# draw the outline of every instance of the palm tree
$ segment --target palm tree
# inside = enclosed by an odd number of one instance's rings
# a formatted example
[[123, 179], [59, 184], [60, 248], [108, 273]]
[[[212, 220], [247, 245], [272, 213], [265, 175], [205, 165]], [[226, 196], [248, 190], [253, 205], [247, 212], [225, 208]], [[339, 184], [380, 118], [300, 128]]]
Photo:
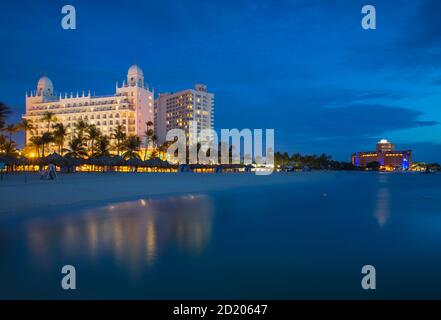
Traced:
[[83, 138], [84, 132], [88, 127], [88, 126], [87, 122], [81, 119], [74, 124], [74, 126], [76, 131], [77, 137], [82, 138]]
[[56, 120], [55, 113], [50, 111], [46, 111], [43, 115], [41, 119], [42, 121], [46, 121], [47, 123], [47, 132], [51, 131], [50, 130], [50, 126], [51, 122], [57, 121]]
[[332, 157], [327, 155], [323, 153], [317, 159], [318, 163], [320, 168], [328, 168], [332, 159]]
[[32, 136], [30, 139], [30, 146], [35, 148], [37, 154], [38, 159], [40, 156], [40, 148], [42, 148], [43, 144], [43, 142], [41, 136]]
[[7, 141], [6, 137], [2, 134], [0, 134], [0, 152], [2, 152], [2, 149], [3, 151], [5, 144], [6, 146]]
[[96, 150], [94, 156], [100, 157], [103, 156], [109, 156], [110, 154], [110, 141], [109, 137], [105, 136], [99, 136], [97, 140]]
[[62, 149], [64, 145], [65, 140], [67, 133], [67, 128], [61, 123], [57, 123], [53, 125], [53, 130], [54, 128], [53, 134], [54, 142], [57, 144], [59, 153], [60, 154], [62, 153]]
[[54, 139], [52, 133], [48, 132], [44, 132], [41, 137], [42, 145], [42, 157], [45, 157], [45, 146], [49, 144], [54, 141]]
[[33, 124], [32, 120], [27, 119], [23, 118], [16, 126], [18, 131], [25, 131], [25, 134], [26, 136], [29, 131], [32, 134], [35, 128]]
[[146, 143], [145, 148], [143, 161], [144, 160], [145, 162], [147, 154], [147, 150], [150, 144], [151, 141], [152, 143], [152, 137], [154, 136], [153, 123], [152, 121], [148, 121], [147, 123], [146, 121], [146, 132], [145, 130], [144, 135], [146, 139]]
[[4, 128], [6, 118], [11, 112], [8, 106], [2, 102], [0, 102], [0, 130]]
[[1, 146], [5, 144], [7, 140], [6, 141], [6, 137], [2, 134], [0, 134], [0, 148], [1, 150]]
[[17, 146], [15, 142], [11, 140], [7, 141], [5, 141], [5, 142], [1, 147], [1, 154], [6, 156], [13, 157], [15, 157], [14, 158], [18, 156]]
[[112, 134], [112, 138], [116, 140], [115, 146], [117, 151], [117, 155], [120, 155], [120, 152], [123, 147], [124, 141], [125, 141], [127, 136], [126, 137], [125, 129], [123, 125], [117, 125]]
[[152, 157], [155, 158], [159, 156], [159, 153], [157, 149], [157, 136], [155, 135], [154, 134], [151, 138], [152, 144], [153, 146]]
[[101, 133], [99, 129], [94, 125], [90, 125], [86, 128], [87, 138], [91, 143], [90, 146], [90, 151], [89, 149], [90, 154], [94, 154], [95, 145], [95, 141], [101, 136]]
[[122, 156], [126, 159], [138, 158], [140, 157], [138, 152], [141, 145], [141, 140], [138, 136], [134, 135], [129, 135], [122, 145], [124, 151], [125, 151]]
[[4, 129], [8, 134], [8, 137], [11, 142], [12, 140], [12, 135], [18, 131], [18, 130], [17, 126], [13, 124], [11, 124], [7, 125]]
[[85, 156], [87, 156], [87, 150], [84, 142], [82, 138], [78, 136], [75, 136], [68, 144], [68, 148], [64, 149], [67, 153], [64, 155], [73, 158], [81, 158]]

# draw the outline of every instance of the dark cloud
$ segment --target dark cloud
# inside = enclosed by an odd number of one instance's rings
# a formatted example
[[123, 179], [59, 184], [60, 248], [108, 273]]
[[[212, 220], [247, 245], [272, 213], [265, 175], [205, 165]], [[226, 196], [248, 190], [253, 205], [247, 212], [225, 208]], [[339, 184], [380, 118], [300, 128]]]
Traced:
[[422, 113], [406, 108], [400, 107], [381, 105], [356, 104], [347, 106], [331, 108], [323, 107], [314, 109], [313, 112], [306, 113], [297, 116], [294, 125], [296, 131], [307, 133], [314, 137], [343, 137], [347, 136], [358, 137], [369, 137], [381, 135], [387, 132], [404, 129], [426, 126], [430, 126], [438, 124], [436, 121], [426, 121], [418, 120]]
[[[229, 99], [218, 101], [219, 105], [239, 105], [243, 116], [232, 119], [228, 110], [218, 110], [216, 118], [220, 127], [256, 127], [277, 128], [282, 131], [297, 135], [302, 135], [307, 139], [319, 139], [353, 137], [358, 139], [375, 137], [391, 131], [437, 125], [437, 121], [424, 121], [420, 119], [423, 113], [407, 107], [399, 106], [400, 101], [408, 95], [389, 90], [368, 90], [364, 91], [358, 90], [326, 87], [324, 88], [299, 88], [294, 91], [287, 91], [274, 89], [273, 94], [262, 104], [256, 104], [254, 100], [250, 102], [247, 95], [238, 96], [234, 95]], [[265, 116], [255, 110], [266, 110]]]
[[[386, 34], [393, 34], [393, 36], [389, 35], [389, 41], [385, 42], [381, 37], [376, 39], [374, 38], [369, 39], [368, 35], [364, 34], [365, 39], [369, 40], [367, 46], [359, 45], [354, 47], [357, 53], [367, 52], [367, 55], [360, 54], [364, 61], [360, 66], [393, 69], [399, 69], [402, 73], [404, 68], [439, 68], [441, 59], [441, 1], [437, 0], [425, 0], [417, 2], [412, 1], [396, 3], [395, 7], [391, 7], [387, 10], [404, 11], [407, 6], [415, 8], [415, 12], [408, 13], [395, 20], [390, 16], [379, 11], [377, 19], [383, 22], [383, 26], [374, 32], [383, 32]], [[375, 41], [381, 39], [384, 41]]]

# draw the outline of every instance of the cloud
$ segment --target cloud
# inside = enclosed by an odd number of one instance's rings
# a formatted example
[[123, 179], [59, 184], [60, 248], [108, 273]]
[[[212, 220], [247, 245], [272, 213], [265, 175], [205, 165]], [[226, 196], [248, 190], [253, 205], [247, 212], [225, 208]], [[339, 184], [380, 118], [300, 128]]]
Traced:
[[377, 136], [391, 131], [426, 126], [430, 126], [438, 124], [436, 121], [425, 121], [419, 120], [422, 113], [407, 108], [375, 104], [354, 104], [345, 106], [332, 108], [322, 107], [316, 108], [312, 111], [296, 117], [295, 129], [301, 132], [308, 133], [313, 137], [343, 137], [347, 136], [356, 137], [368, 137]]
[[[439, 122], [420, 120], [424, 113], [400, 105], [400, 99], [407, 98], [405, 94], [388, 90], [360, 90], [341, 88], [300, 88], [296, 91], [282, 91], [274, 92], [264, 103], [259, 95], [253, 99], [253, 95], [242, 95], [246, 97], [242, 99], [234, 97], [217, 102], [222, 105], [239, 105], [244, 117], [237, 118], [243, 127], [255, 127], [272, 128], [295, 135], [302, 136], [306, 139], [324, 139], [350, 137], [360, 139], [377, 137], [386, 133], [398, 130], [437, 125]], [[220, 109], [217, 118], [224, 127], [232, 127], [226, 121], [230, 120], [229, 116]], [[267, 110], [265, 116], [254, 110]]]
[[410, 14], [407, 18], [408, 23], [399, 25], [396, 30], [397, 38], [392, 40], [389, 45], [379, 44], [374, 49], [370, 48], [370, 53], [375, 54], [372, 60], [378, 67], [389, 68], [414, 68], [419, 67], [438, 68], [441, 57], [441, 1], [437, 0], [423, 0], [414, 14]]

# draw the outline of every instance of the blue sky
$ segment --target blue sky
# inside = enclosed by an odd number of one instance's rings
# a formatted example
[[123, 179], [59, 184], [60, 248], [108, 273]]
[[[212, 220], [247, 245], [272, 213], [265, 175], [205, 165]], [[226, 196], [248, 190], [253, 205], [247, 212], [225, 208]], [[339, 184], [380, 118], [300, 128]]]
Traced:
[[[352, 151], [372, 149], [379, 138], [386, 138], [396, 143], [398, 148], [412, 148], [416, 160], [441, 161], [441, 1], [434, 0], [380, 1], [337, 0], [261, 1], [70, 1], [77, 9], [77, 30], [66, 31], [61, 28], [61, 7], [67, 3], [56, 1], [0, 1], [0, 99], [14, 109], [13, 122], [25, 111], [25, 91], [33, 90], [39, 77], [46, 74], [53, 82], [56, 91], [73, 92], [91, 89], [98, 94], [111, 94], [114, 90], [115, 82], [124, 80], [129, 65], [136, 63], [143, 68], [146, 80], [157, 92], [172, 91], [192, 87], [194, 83], [205, 83], [215, 95], [215, 128], [275, 128], [276, 149], [280, 151], [308, 153], [328, 153], [340, 160], [348, 160]], [[361, 28], [361, 7], [367, 3], [375, 5], [377, 12], [377, 30], [366, 31]]]

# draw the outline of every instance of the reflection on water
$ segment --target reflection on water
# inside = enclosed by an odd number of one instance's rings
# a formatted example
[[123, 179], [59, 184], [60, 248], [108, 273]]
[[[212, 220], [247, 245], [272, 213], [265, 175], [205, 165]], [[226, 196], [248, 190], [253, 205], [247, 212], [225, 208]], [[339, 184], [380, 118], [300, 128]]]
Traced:
[[[42, 210], [0, 216], [0, 298], [125, 299], [355, 299], [373, 298], [441, 299], [441, 258], [439, 254], [441, 246], [441, 180], [435, 175], [364, 173], [324, 173], [317, 173], [323, 180], [298, 180], [304, 176], [295, 174], [292, 183], [214, 192], [206, 196], [188, 196], [157, 199], [145, 199], [96, 207], [76, 206], [46, 212]], [[360, 289], [361, 265], [372, 264], [377, 268], [378, 290], [373, 294]], [[78, 290], [73, 293], [60, 290], [61, 266], [72, 263], [77, 269]], [[326, 197], [320, 197], [324, 190], [330, 190]]]
[[375, 208], [374, 215], [377, 220], [379, 226], [382, 227], [386, 224], [389, 219], [390, 215], [390, 200], [389, 187], [388, 183], [389, 175], [379, 175], [378, 178], [380, 186], [378, 188], [376, 204]]
[[30, 220], [26, 225], [27, 243], [35, 262], [43, 266], [50, 261], [48, 252], [52, 253], [62, 251], [67, 256], [84, 255], [92, 261], [101, 256], [111, 255], [121, 265], [135, 271], [142, 267], [154, 265], [162, 251], [171, 246], [187, 254], [197, 255], [201, 253], [209, 242], [211, 237], [213, 208], [209, 197], [200, 195], [189, 195], [155, 200], [141, 199], [137, 201], [125, 202], [66, 214], [59, 218], [53, 216], [36, 220]]

